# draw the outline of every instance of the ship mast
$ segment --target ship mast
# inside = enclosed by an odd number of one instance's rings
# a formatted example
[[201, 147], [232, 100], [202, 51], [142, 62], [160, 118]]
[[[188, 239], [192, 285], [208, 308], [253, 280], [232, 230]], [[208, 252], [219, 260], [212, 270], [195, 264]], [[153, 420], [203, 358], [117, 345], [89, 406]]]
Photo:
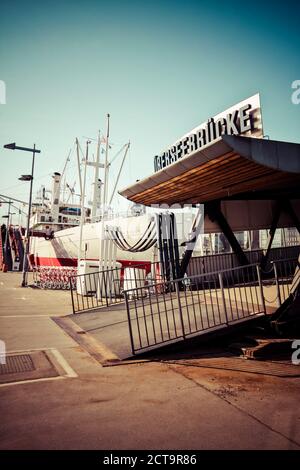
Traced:
[[125, 148], [125, 150], [121, 165], [120, 166], [116, 181], [110, 198], [109, 204], [110, 206], [112, 202], [116, 191], [117, 185], [118, 185], [121, 174], [126, 157], [130, 147], [130, 142], [129, 142], [124, 146]]
[[106, 144], [105, 156], [104, 175], [104, 191], [103, 204], [105, 209], [105, 205], [106, 206], [108, 198], [108, 186], [109, 166], [108, 158], [109, 140], [109, 124], [110, 114], [107, 114], [107, 125]]
[[77, 151], [78, 167], [80, 184], [81, 192], [81, 207], [80, 228], [80, 233], [78, 249], [78, 265], [80, 261], [82, 256], [82, 244], [83, 226], [85, 222], [85, 196], [86, 178], [86, 174], [88, 159], [88, 148], [90, 143], [89, 139], [86, 143], [86, 154], [84, 162], [84, 172], [83, 185], [82, 183], [80, 166], [79, 155], [79, 146], [78, 141], [76, 138], [77, 147]]
[[65, 202], [65, 198], [66, 180], [66, 170], [69, 160], [70, 162], [70, 158], [72, 151], [72, 147], [69, 151], [68, 156], [67, 156], [63, 170], [61, 174], [61, 181], [64, 177], [63, 188], [63, 194], [62, 201]]
[[94, 185], [93, 199], [92, 206], [92, 211], [91, 215], [93, 221], [96, 216], [98, 199], [99, 199], [99, 182], [100, 152], [101, 139], [100, 136], [100, 132], [99, 130], [98, 137], [97, 145], [96, 160], [95, 164]]

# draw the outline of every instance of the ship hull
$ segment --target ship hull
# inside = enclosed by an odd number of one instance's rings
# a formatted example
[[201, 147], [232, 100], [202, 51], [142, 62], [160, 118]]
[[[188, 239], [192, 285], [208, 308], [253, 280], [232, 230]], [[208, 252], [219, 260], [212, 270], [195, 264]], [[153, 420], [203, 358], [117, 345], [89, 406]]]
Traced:
[[[43, 237], [31, 237], [31, 247], [30, 252], [31, 261], [34, 266], [77, 266], [77, 262], [79, 252], [80, 226], [55, 231], [53, 239], [47, 240]], [[84, 252], [81, 257], [90, 261], [99, 259], [100, 245], [102, 231], [100, 222], [96, 223], [84, 224], [82, 228], [82, 244]], [[122, 219], [117, 219], [111, 222], [111, 224], [120, 227], [128, 240], [134, 243], [144, 234], [151, 217], [147, 214], [139, 217], [133, 217]], [[134, 253], [118, 249], [116, 259], [124, 265], [130, 264], [130, 262], [142, 262], [153, 261], [154, 257], [154, 247], [145, 251]]]

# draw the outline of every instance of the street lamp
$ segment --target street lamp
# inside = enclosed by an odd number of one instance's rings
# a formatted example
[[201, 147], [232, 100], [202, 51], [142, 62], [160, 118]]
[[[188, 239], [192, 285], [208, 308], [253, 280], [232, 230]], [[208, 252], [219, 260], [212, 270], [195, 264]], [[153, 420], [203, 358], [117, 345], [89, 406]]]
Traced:
[[31, 175], [21, 175], [20, 179], [19, 177], [18, 179], [21, 181], [31, 181], [33, 179]]
[[26, 288], [27, 284], [28, 262], [30, 243], [30, 220], [32, 200], [32, 196], [33, 182], [34, 173], [35, 153], [41, 153], [41, 151], [36, 149], [36, 145], [32, 148], [22, 147], [18, 146], [14, 143], [4, 145], [4, 148], [15, 150], [20, 150], [30, 152], [32, 152], [32, 164], [31, 175], [22, 175], [19, 179], [23, 181], [30, 181], [30, 186], [29, 203], [27, 220], [26, 237], [26, 241], [24, 257], [22, 278], [22, 282], [21, 286]]

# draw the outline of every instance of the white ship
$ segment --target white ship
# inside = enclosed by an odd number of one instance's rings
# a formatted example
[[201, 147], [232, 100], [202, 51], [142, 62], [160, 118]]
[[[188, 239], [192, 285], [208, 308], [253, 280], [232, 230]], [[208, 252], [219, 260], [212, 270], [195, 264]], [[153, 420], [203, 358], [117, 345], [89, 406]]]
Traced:
[[[73, 204], [70, 200], [72, 196], [72, 187], [68, 186], [70, 193], [66, 199], [61, 196], [66, 192], [62, 187], [63, 175], [59, 173], [53, 173], [51, 197], [47, 200], [44, 187], [40, 192], [39, 202], [33, 205], [31, 221], [30, 252], [30, 263], [33, 268], [46, 267], [75, 267], [82, 262], [94, 263], [98, 267], [104, 238], [110, 238], [115, 248], [114, 259], [124, 267], [132, 264], [152, 262], [157, 260], [158, 252], [156, 240], [155, 219], [152, 212], [146, 213], [146, 208], [138, 205], [132, 205], [127, 211], [120, 214], [113, 211], [111, 204], [116, 193], [118, 182], [129, 147], [129, 143], [123, 146], [124, 153], [117, 177], [113, 187], [109, 188], [108, 182], [110, 165], [108, 154], [110, 148], [109, 141], [109, 131], [105, 139], [98, 137], [96, 156], [94, 160], [89, 160], [88, 154], [91, 141], [87, 141], [85, 157], [80, 161], [79, 153], [80, 147], [76, 138], [78, 174], [80, 193], [80, 204]], [[87, 173], [88, 167], [92, 167], [94, 171], [94, 186], [91, 207], [87, 207], [86, 200]], [[105, 147], [102, 151], [105, 155], [105, 162], [100, 162], [100, 153], [101, 143], [105, 143]], [[103, 170], [103, 184], [99, 177], [100, 169]]]

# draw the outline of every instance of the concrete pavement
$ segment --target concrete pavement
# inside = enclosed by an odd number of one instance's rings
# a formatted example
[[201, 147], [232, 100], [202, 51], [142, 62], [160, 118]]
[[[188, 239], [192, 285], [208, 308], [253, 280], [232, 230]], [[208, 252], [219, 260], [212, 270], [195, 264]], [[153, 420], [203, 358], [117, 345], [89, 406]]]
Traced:
[[20, 275], [15, 273], [0, 273], [0, 339], [4, 340], [8, 351], [52, 348], [57, 350], [77, 376], [0, 386], [1, 423], [0, 428], [0, 449], [271, 449], [300, 449], [300, 413], [297, 404], [300, 388], [300, 378], [287, 379], [237, 372], [198, 368], [188, 364], [180, 365], [156, 362], [102, 367], [49, 318], [54, 315], [64, 315], [71, 312], [69, 292], [51, 292], [19, 287]]

